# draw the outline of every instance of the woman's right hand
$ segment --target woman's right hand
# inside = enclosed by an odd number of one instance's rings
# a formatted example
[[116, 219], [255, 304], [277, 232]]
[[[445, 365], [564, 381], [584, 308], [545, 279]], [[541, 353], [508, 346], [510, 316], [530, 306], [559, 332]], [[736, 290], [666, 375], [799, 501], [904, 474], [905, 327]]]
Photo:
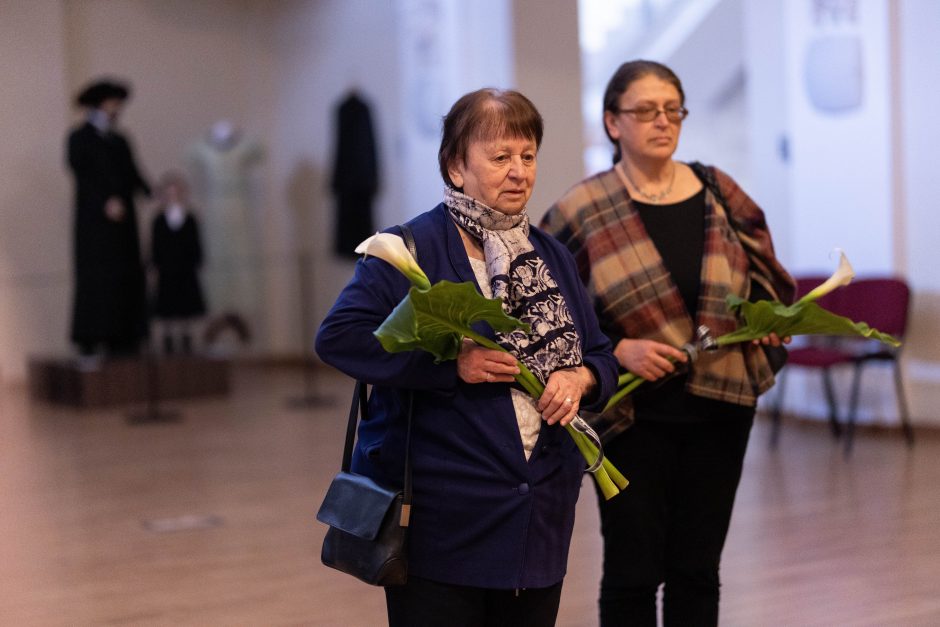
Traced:
[[614, 354], [621, 366], [630, 372], [639, 376], [648, 381], [654, 381], [675, 371], [676, 366], [669, 358], [684, 363], [688, 358], [686, 353], [669, 345], [651, 340], [625, 338], [619, 341], [614, 350]]
[[514, 382], [514, 376], [520, 372], [515, 357], [506, 352], [482, 347], [465, 337], [457, 357], [457, 372], [459, 377], [467, 383], [490, 383], [494, 382], [509, 383]]

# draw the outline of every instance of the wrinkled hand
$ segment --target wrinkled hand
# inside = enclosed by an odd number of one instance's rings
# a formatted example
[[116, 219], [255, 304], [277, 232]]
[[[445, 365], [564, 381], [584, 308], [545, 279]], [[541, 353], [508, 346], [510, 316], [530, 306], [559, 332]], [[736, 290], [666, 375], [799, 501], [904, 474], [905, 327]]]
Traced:
[[479, 346], [471, 340], [464, 339], [457, 357], [457, 371], [459, 378], [468, 383], [510, 383], [514, 381], [514, 376], [520, 372], [515, 358], [509, 353]]
[[122, 200], [118, 197], [112, 196], [106, 202], [104, 208], [104, 212], [107, 218], [112, 221], [117, 222], [123, 221], [125, 213], [125, 208]]
[[792, 339], [789, 335], [781, 339], [775, 332], [768, 333], [768, 335], [758, 339], [752, 340], [752, 344], [757, 345], [762, 345], [779, 346], [782, 344], [790, 344]]
[[592, 370], [584, 366], [562, 369], [553, 372], [549, 377], [543, 393], [537, 402], [537, 407], [542, 414], [542, 418], [549, 424], [559, 423], [564, 426], [571, 422], [578, 412], [581, 398], [592, 390], [596, 383]]
[[633, 339], [621, 339], [613, 351], [615, 356], [622, 367], [648, 381], [654, 381], [666, 375], [675, 371], [676, 365], [669, 360], [670, 357], [679, 362], [686, 362], [688, 357], [685, 352], [662, 343], [651, 340]]

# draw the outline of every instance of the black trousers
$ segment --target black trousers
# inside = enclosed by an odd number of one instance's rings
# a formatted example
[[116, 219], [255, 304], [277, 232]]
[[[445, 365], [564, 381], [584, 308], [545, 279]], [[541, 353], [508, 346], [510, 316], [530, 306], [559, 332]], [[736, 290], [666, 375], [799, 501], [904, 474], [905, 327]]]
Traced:
[[498, 590], [446, 584], [410, 576], [406, 585], [385, 588], [389, 621], [389, 627], [551, 627], [555, 625], [562, 587], [562, 582], [548, 588], [512, 590]]
[[663, 582], [663, 618], [665, 627], [704, 627], [718, 625], [719, 585], [719, 561], [727, 533], [753, 416], [691, 423], [639, 421], [604, 447], [606, 454], [631, 482], [627, 489], [609, 501], [599, 497], [604, 550], [603, 574], [600, 595], [600, 623], [602, 627], [657, 626], [655, 592]]

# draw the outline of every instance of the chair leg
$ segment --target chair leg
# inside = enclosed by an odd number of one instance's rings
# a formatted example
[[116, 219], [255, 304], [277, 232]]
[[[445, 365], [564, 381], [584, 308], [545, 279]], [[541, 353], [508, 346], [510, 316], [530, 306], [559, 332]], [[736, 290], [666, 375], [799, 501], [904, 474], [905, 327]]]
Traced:
[[864, 362], [860, 360], [855, 362], [851, 387], [850, 398], [850, 404], [847, 417], [846, 434], [844, 448], [845, 457], [849, 457], [852, 451], [855, 425], [857, 414], [860, 391], [860, 382], [862, 369]]
[[830, 369], [828, 367], [823, 369], [823, 383], [829, 410], [829, 422], [834, 439], [840, 437], [841, 433], [841, 427], [838, 421], [838, 410], [834, 392]]
[[897, 401], [900, 414], [900, 418], [901, 424], [908, 448], [912, 447], [914, 443], [914, 436], [912, 427], [910, 422], [908, 406], [903, 386], [903, 380], [900, 363], [896, 358], [893, 362], [894, 376]]
[[786, 367], [778, 373], [777, 380], [777, 385], [778, 389], [773, 407], [771, 411], [771, 429], [769, 443], [771, 450], [776, 448], [779, 440], [782, 406], [784, 398], [786, 375]]

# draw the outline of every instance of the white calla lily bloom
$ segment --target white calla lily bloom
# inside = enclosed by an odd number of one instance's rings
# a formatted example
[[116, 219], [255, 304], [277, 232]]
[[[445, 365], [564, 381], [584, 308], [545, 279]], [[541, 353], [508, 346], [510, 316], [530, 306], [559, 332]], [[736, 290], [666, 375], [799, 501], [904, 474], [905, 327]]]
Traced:
[[392, 265], [403, 274], [419, 289], [429, 289], [431, 285], [429, 280], [407, 248], [401, 237], [390, 233], [377, 233], [359, 244], [355, 249], [356, 253], [380, 258]]
[[838, 268], [825, 282], [818, 286], [801, 298], [799, 302], [814, 301], [838, 288], [849, 284], [855, 276], [855, 272], [844, 253], [840, 250], [840, 260]]

